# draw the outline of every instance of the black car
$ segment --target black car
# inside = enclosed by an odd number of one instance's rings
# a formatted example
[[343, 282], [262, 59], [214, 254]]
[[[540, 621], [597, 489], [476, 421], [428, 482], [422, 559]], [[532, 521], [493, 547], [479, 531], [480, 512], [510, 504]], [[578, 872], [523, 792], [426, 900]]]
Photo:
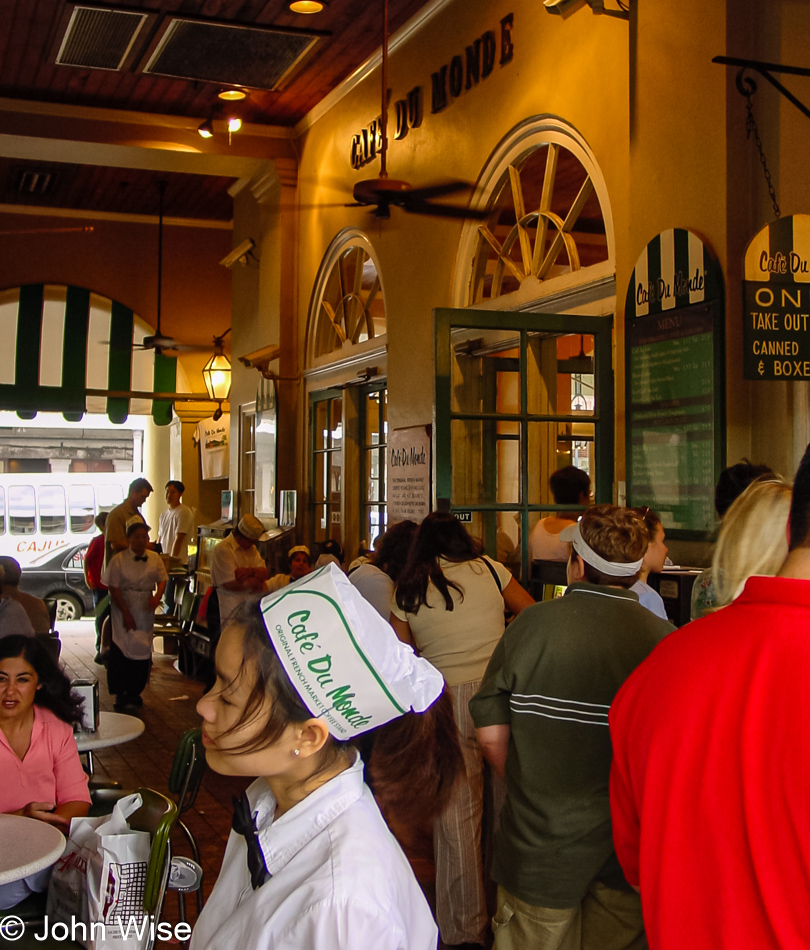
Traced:
[[84, 613], [94, 611], [92, 593], [86, 584], [83, 571], [83, 561], [88, 544], [82, 543], [68, 548], [63, 548], [55, 553], [40, 556], [31, 566], [24, 567], [19, 585], [20, 590], [43, 599], [56, 600], [57, 604], [56, 620], [65, 621], [80, 619]]

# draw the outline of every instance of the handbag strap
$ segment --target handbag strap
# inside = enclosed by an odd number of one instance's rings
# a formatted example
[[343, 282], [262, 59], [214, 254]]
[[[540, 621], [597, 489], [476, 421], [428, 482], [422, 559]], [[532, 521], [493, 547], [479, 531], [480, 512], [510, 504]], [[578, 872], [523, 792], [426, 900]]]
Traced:
[[480, 561], [481, 559], [491, 574], [497, 586], [500, 593], [502, 594], [502, 590], [499, 578], [496, 571], [492, 565], [486, 557], [481, 557]]

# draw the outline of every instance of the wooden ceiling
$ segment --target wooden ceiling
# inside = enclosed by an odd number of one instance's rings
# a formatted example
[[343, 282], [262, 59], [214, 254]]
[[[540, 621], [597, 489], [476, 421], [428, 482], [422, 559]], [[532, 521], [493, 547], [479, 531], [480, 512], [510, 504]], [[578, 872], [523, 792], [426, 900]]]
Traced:
[[200, 219], [226, 222], [232, 219], [232, 201], [227, 191], [234, 179], [225, 177], [48, 162], [34, 162], [0, 158], [0, 204], [31, 207], [67, 209], [137, 215], [157, 215], [159, 208], [158, 181], [166, 181], [164, 212], [167, 217]]
[[[310, 16], [290, 13], [286, 0], [129, 0], [115, 9], [147, 11], [156, 15], [150, 26], [137, 39], [133, 66], [116, 71], [57, 65], [55, 61], [73, 4], [63, 0], [1, 0], [0, 5], [0, 97], [198, 118], [202, 121], [222, 108], [216, 83], [174, 79], [142, 73], [147, 50], [172, 14], [199, 18], [220, 23], [290, 28], [325, 32], [279, 92], [257, 90], [239, 107], [244, 122], [291, 127], [381, 46], [382, 0], [331, 0], [323, 13]], [[389, 0], [390, 33], [396, 31], [426, 4], [428, 0]], [[113, 4], [88, 1], [87, 5], [110, 8]]]

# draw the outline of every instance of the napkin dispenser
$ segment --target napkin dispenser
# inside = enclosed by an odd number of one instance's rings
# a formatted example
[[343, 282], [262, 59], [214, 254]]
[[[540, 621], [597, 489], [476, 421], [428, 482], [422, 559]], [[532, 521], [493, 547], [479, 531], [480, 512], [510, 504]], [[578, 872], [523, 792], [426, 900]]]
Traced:
[[71, 690], [84, 700], [81, 728], [85, 731], [95, 733], [99, 724], [99, 685], [97, 680], [83, 679], [73, 679], [71, 683]]

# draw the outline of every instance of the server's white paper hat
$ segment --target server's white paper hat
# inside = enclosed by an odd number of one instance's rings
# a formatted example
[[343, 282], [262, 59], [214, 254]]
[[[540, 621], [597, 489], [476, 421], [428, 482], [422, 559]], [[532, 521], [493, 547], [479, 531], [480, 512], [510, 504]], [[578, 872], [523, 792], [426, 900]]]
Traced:
[[323, 718], [332, 736], [339, 740], [347, 740], [377, 727], [410, 711], [423, 712], [439, 697], [444, 685], [443, 677], [427, 660], [417, 657], [411, 647], [399, 640], [392, 628], [361, 595], [337, 566], [331, 563], [262, 599], [261, 608], [269, 638], [290, 681], [313, 716]]

